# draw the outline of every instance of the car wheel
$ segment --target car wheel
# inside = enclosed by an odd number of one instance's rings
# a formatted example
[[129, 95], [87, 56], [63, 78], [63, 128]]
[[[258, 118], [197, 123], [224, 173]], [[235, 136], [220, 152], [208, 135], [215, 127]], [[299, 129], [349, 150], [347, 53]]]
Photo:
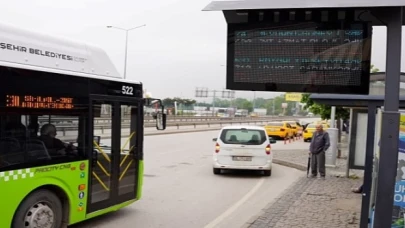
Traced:
[[264, 170], [264, 175], [267, 176], [271, 176], [272, 171], [271, 173], [272, 170]]
[[221, 169], [217, 168], [213, 168], [213, 173], [217, 175], [221, 173]]
[[62, 208], [62, 204], [59, 198], [52, 192], [45, 189], [41, 189], [32, 193], [21, 203], [16, 212], [14, 216], [12, 226], [13, 228], [30, 227], [37, 227], [40, 223], [45, 227], [60, 228], [62, 224], [62, 217], [63, 213]]

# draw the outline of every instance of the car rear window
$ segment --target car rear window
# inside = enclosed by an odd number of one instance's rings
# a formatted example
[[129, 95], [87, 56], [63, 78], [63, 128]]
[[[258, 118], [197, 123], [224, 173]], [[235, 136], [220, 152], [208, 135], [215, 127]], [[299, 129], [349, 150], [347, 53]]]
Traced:
[[284, 124], [280, 122], [270, 122], [266, 125], [271, 126], [278, 126], [282, 127]]
[[264, 143], [267, 140], [265, 131], [261, 130], [253, 129], [224, 129], [221, 134], [220, 138], [223, 143], [228, 144], [237, 144], [256, 145], [260, 145]]

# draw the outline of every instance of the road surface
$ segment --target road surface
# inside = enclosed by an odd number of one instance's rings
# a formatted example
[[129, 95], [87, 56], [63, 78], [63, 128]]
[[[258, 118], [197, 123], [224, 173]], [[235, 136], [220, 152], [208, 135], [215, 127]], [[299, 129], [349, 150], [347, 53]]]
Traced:
[[[217, 176], [212, 173], [212, 155], [214, 148], [212, 138], [217, 137], [218, 130], [205, 132], [151, 136], [145, 136], [145, 174], [143, 196], [141, 200], [122, 210], [96, 218], [71, 227], [74, 228], [93, 228], [128, 227], [156, 228], [161, 227], [240, 227], [248, 221], [251, 217], [256, 215], [270, 202], [277, 197], [296, 180], [304, 174], [303, 172], [274, 164], [271, 177], [265, 177], [255, 172], [235, 172]], [[299, 142], [284, 145], [283, 141], [279, 141], [271, 146], [275, 152], [294, 147], [300, 147], [295, 144], [307, 145]]]

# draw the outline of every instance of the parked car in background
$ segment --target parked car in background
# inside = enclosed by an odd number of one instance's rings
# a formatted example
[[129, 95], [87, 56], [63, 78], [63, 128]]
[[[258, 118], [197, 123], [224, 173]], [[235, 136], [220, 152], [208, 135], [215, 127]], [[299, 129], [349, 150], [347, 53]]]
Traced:
[[274, 121], [266, 124], [265, 127], [267, 134], [270, 137], [285, 139], [292, 138], [294, 134], [292, 127], [289, 123], [284, 122], [280, 121]]
[[290, 124], [293, 132], [294, 137], [295, 136], [302, 136], [303, 132], [303, 128], [299, 122], [293, 121], [282, 121], [289, 124]]
[[[311, 123], [313, 124], [309, 124], [305, 129], [303, 135], [304, 142], [310, 142], [312, 138], [312, 136], [316, 129], [316, 125], [319, 123]], [[327, 130], [325, 129], [329, 128], [329, 126], [328, 124], [322, 124], [324, 130]]]
[[222, 170], [230, 170], [234, 169], [243, 170], [258, 170], [263, 171], [264, 175], [271, 176], [273, 155], [271, 152], [271, 144], [276, 143], [274, 139], [268, 137], [264, 128], [255, 126], [228, 126], [221, 129], [217, 138], [212, 139], [216, 143], [213, 155], [213, 174], [220, 174]]

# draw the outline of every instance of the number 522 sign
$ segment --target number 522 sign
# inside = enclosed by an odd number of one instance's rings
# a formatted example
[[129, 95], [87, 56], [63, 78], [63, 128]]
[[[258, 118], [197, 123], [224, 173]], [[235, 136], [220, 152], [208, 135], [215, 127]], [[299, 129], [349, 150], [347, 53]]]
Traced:
[[125, 95], [133, 95], [133, 90], [134, 90], [132, 86], [124, 86], [126, 85], [122, 86], [122, 94]]

